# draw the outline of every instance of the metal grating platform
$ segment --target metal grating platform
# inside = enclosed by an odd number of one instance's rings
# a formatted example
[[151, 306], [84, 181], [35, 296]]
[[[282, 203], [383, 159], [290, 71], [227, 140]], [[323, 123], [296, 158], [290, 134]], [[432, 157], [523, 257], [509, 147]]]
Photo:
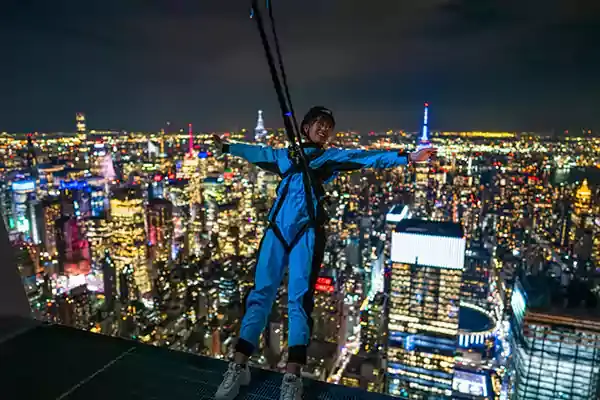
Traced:
[[[227, 366], [225, 362], [195, 355], [167, 350], [120, 339], [89, 333], [66, 327], [45, 325], [29, 327], [0, 344], [0, 371], [3, 400], [108, 400], [136, 399], [153, 400], [206, 400], [213, 399], [213, 395]], [[392, 398], [351, 388], [305, 379], [304, 400], [383, 400]], [[252, 369], [252, 384], [240, 393], [237, 399], [262, 400], [278, 400], [281, 375], [274, 372]]]

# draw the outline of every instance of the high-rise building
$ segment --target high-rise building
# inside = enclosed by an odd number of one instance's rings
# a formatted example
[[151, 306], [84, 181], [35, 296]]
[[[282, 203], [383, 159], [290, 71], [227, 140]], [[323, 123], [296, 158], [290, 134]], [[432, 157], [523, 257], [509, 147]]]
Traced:
[[368, 304], [361, 314], [361, 350], [367, 353], [374, 354], [381, 354], [385, 352], [385, 347], [387, 343], [387, 324], [385, 311], [387, 307], [387, 295], [383, 293], [376, 293], [373, 298], [368, 300]]
[[388, 325], [388, 343], [387, 392], [392, 395], [423, 399], [451, 396], [458, 337], [461, 284], [464, 262], [466, 243], [461, 225], [447, 222], [432, 222], [412, 219], [400, 221], [392, 235], [391, 272]]
[[112, 236], [112, 254], [118, 274], [128, 265], [133, 269], [133, 275], [135, 283], [142, 294], [149, 293], [152, 288], [148, 268], [148, 264], [145, 225], [145, 215], [141, 190], [137, 188], [124, 188], [114, 191], [114, 196], [110, 201]]
[[83, 142], [87, 141], [87, 134], [86, 121], [85, 114], [83, 113], [76, 113], [76, 127], [78, 138]]
[[263, 115], [262, 116], [263, 111], [259, 110], [258, 112], [257, 125], [255, 129], [255, 140], [258, 141], [262, 140], [267, 134], [268, 133], [264, 126]]
[[490, 296], [490, 290], [493, 277], [491, 267], [491, 255], [488, 250], [483, 247], [479, 242], [474, 242], [466, 252], [465, 263], [461, 293], [461, 300], [473, 304], [486, 308], [488, 304], [488, 296]]
[[[416, 216], [423, 218], [429, 216], [430, 214], [428, 207], [428, 196], [430, 181], [430, 167], [428, 162], [423, 162], [419, 163], [415, 163], [414, 168], [415, 175], [414, 184], [414, 209], [413, 211]], [[429, 139], [428, 120], [428, 111], [429, 103], [424, 103], [424, 113], [422, 131], [417, 144], [417, 149], [422, 149], [431, 147], [431, 143]]]
[[110, 249], [112, 244], [111, 239], [111, 227], [106, 219], [101, 217], [93, 217], [85, 220], [85, 229], [86, 237], [90, 245], [90, 252], [92, 264], [95, 268], [99, 269], [103, 262], [105, 257], [106, 251]]
[[41, 234], [43, 243], [46, 251], [53, 257], [58, 254], [56, 244], [56, 222], [61, 216], [61, 207], [60, 200], [55, 197], [50, 197], [45, 199], [40, 205], [41, 209]]
[[327, 276], [322, 276], [317, 279], [315, 287], [314, 303], [313, 320], [314, 318], [313, 337], [318, 340], [333, 343], [338, 342], [340, 323], [342, 300], [334, 283], [333, 277]]
[[148, 233], [148, 242], [150, 246], [150, 259], [153, 264], [157, 262], [167, 262], [171, 259], [173, 244], [173, 206], [171, 202], [162, 198], [151, 199], [147, 207], [147, 215], [148, 221], [147, 225]]
[[116, 298], [117, 277], [114, 263], [112, 259], [108, 250], [105, 250], [105, 254], [102, 262], [102, 266], [103, 282], [105, 299], [106, 309], [110, 311], [114, 309], [115, 298]]
[[569, 240], [572, 245], [573, 254], [582, 261], [586, 261], [590, 259], [592, 254], [592, 239], [594, 224], [592, 214], [592, 192], [589, 188], [587, 178], [578, 189], [576, 193], [573, 205], [573, 210], [571, 214], [571, 225], [569, 235]]
[[14, 229], [18, 232], [23, 235], [24, 239], [38, 244], [40, 239], [36, 240], [37, 227], [32, 223], [35, 218], [35, 192], [36, 188], [35, 181], [31, 180], [20, 180], [12, 182], [11, 190], [13, 195], [12, 204], [13, 208], [12, 212], [15, 222], [15, 226], [11, 228], [9, 223], [9, 229]]
[[79, 275], [85, 275], [90, 273], [91, 268], [89, 243], [85, 236], [84, 221], [75, 218], [64, 216], [55, 221], [56, 243], [59, 265], [61, 272], [68, 276]]
[[538, 276], [525, 277], [522, 273], [515, 285], [511, 299], [512, 317], [511, 321], [513, 358], [513, 400], [538, 400], [553, 399], [590, 400], [600, 398], [600, 320], [598, 312], [598, 300], [596, 294], [592, 293], [586, 283], [573, 281], [564, 287], [553, 278]]

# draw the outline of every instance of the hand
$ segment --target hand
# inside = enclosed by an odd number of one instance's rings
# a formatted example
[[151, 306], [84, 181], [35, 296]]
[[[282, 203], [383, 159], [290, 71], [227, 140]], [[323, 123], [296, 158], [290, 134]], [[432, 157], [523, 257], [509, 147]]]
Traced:
[[414, 162], [425, 162], [431, 160], [429, 159], [434, 159], [437, 154], [437, 148], [429, 147], [431, 148], [425, 148], [409, 154], [409, 161]]

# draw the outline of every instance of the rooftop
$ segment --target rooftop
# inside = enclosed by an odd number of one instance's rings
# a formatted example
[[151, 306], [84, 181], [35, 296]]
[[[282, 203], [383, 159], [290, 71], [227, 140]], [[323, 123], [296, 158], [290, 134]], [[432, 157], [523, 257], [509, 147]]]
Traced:
[[[91, 333], [61, 326], [37, 324], [28, 320], [0, 319], [0, 373], [3, 378], [3, 392], [15, 394], [15, 398], [42, 400], [88, 400], [98, 398], [117, 400], [123, 399], [184, 400], [212, 400], [217, 387], [227, 366], [227, 362], [146, 345], [131, 341]], [[323, 383], [304, 378], [305, 399], [336, 400], [384, 400], [392, 397], [362, 391], [357, 389]], [[281, 374], [253, 368], [251, 385], [240, 393], [239, 399], [258, 400], [278, 400]], [[36, 385], [31, 384], [32, 373], [36, 374]]]
[[490, 329], [494, 326], [494, 322], [484, 313], [478, 310], [468, 307], [461, 306], [459, 316], [459, 328], [462, 332], [469, 333], [473, 333], [482, 332], [486, 331]]
[[428, 235], [435, 236], [441, 236], [462, 238], [464, 236], [464, 232], [460, 224], [449, 222], [438, 222], [416, 219], [404, 219], [398, 223], [395, 230], [397, 232], [402, 232]]
[[526, 302], [529, 308], [536, 312], [567, 316], [575, 318], [586, 318], [594, 320], [600, 320], [600, 302], [597, 294], [592, 291], [590, 283], [579, 279], [571, 279], [565, 287], [559, 280], [550, 276], [543, 275], [537, 276], [520, 273], [519, 280], [519, 286], [523, 291], [526, 297]]

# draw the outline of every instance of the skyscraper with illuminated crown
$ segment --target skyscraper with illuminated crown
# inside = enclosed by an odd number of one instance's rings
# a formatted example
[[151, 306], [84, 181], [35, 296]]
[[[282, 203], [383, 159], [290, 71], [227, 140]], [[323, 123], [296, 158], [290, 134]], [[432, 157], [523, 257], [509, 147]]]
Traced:
[[[427, 218], [429, 214], [427, 207], [427, 200], [430, 177], [429, 175], [430, 167], [428, 162], [423, 162], [419, 163], [415, 163], [414, 198], [414, 212], [418, 217]], [[428, 113], [429, 103], [424, 103], [424, 111], [422, 131], [417, 144], [417, 150], [419, 150], [432, 147], [429, 137], [428, 122]]]
[[267, 134], [267, 131], [264, 126], [263, 114], [262, 116], [263, 111], [259, 109], [258, 113], [257, 124], [255, 130], [255, 140], [258, 141], [262, 140]]

